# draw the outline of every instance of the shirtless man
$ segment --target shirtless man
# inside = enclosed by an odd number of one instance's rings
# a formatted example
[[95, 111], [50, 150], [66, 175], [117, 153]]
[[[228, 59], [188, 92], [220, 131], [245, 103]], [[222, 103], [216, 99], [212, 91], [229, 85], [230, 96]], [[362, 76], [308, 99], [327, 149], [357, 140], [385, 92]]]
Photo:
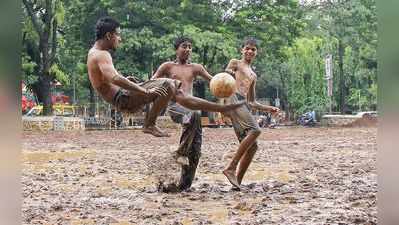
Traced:
[[263, 105], [257, 102], [255, 98], [256, 93], [255, 89], [257, 77], [251, 66], [257, 54], [257, 40], [250, 38], [245, 40], [241, 48], [241, 52], [242, 56], [240, 60], [232, 59], [225, 70], [236, 78], [237, 92], [227, 100], [232, 103], [242, 100], [246, 100], [247, 104], [240, 107], [228, 113], [231, 118], [236, 135], [240, 142], [239, 147], [232, 160], [224, 170], [223, 173], [234, 187], [239, 188], [242, 181], [243, 177], [253, 158], [255, 153], [258, 148], [256, 140], [261, 131], [256, 121], [251, 113], [251, 109], [258, 110], [275, 114], [279, 112], [279, 108], [270, 106]]
[[156, 119], [162, 110], [166, 108], [169, 100], [173, 99], [188, 108], [196, 110], [201, 109], [207, 111], [219, 111], [224, 112], [236, 108], [242, 104], [234, 104], [225, 106], [206, 101], [189, 95], [185, 95], [180, 89], [181, 83], [175, 80], [164, 78], [150, 80], [143, 83], [137, 84], [131, 81], [118, 73], [113, 64], [109, 50], [115, 50], [121, 41], [120, 24], [115, 20], [109, 17], [105, 17], [98, 20], [96, 26], [96, 42], [88, 53], [87, 65], [90, 82], [94, 88], [104, 100], [113, 105], [120, 111], [133, 112], [137, 111], [149, 103], [153, 103], [153, 107], [146, 115], [143, 132], [160, 137], [169, 135], [162, 131], [156, 126]]
[[[168, 108], [168, 112], [174, 122], [182, 124], [183, 130], [180, 140], [180, 144], [175, 156], [180, 164], [182, 164], [182, 172], [178, 188], [182, 190], [189, 188], [193, 181], [201, 153], [202, 136], [201, 117], [201, 113], [198, 111], [193, 111], [184, 107], [180, 104], [175, 102], [171, 102]], [[175, 41], [176, 60], [163, 63], [155, 73], [151, 79], [157, 79], [162, 77], [171, 78], [180, 81], [182, 84], [181, 88], [184, 93], [192, 96], [194, 79], [199, 76], [207, 81], [211, 81], [212, 77], [202, 65], [190, 62], [190, 56], [192, 52], [192, 40], [184, 37], [178, 37]]]

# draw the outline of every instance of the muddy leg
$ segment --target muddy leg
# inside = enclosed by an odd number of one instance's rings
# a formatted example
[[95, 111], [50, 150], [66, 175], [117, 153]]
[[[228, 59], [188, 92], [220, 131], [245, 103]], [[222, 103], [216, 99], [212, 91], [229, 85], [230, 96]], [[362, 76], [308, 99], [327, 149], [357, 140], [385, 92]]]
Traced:
[[152, 106], [148, 112], [147, 112], [143, 128], [143, 132], [151, 134], [157, 137], [165, 137], [169, 136], [168, 134], [159, 129], [156, 125], [156, 120], [162, 110], [166, 108], [170, 99], [174, 96], [176, 92], [176, 88], [174, 83], [170, 80], [168, 79], [164, 79], [166, 80], [158, 81], [160, 82], [160, 86], [166, 90], [167, 94], [166, 96], [156, 96], [154, 101], [153, 102]]
[[186, 94], [180, 93], [178, 91], [175, 98], [176, 102], [185, 107], [192, 110], [198, 110], [214, 112], [226, 112], [227, 115], [229, 111], [230, 111], [242, 106], [245, 102], [243, 101], [225, 105], [219, 104], [212, 102]]
[[184, 130], [180, 142], [180, 147], [177, 153], [188, 157], [189, 161], [189, 165], [181, 165], [182, 170], [180, 179], [179, 184], [179, 189], [184, 190], [190, 188], [195, 177], [196, 170], [198, 165], [201, 154], [202, 135], [201, 118], [199, 112], [194, 112], [192, 116], [189, 124], [184, 124]]
[[257, 143], [254, 143], [245, 153], [242, 157], [238, 166], [237, 174], [237, 178], [238, 184], [240, 184], [241, 186], [242, 180], [243, 178], [258, 148], [258, 147]]
[[246, 153], [256, 140], [256, 138], [261, 134], [260, 130], [253, 130], [247, 133], [249, 134], [242, 140], [238, 149], [229, 165], [223, 170], [223, 173], [227, 178], [232, 185], [238, 188], [240, 186], [236, 176], [236, 170], [237, 166], [241, 159], [244, 154], [245, 153]]

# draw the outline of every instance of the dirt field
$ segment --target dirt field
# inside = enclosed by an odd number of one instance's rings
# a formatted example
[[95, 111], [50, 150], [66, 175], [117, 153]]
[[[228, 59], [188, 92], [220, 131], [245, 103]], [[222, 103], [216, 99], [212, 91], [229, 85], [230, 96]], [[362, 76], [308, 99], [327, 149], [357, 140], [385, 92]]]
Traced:
[[377, 190], [376, 157], [377, 149], [377, 128], [293, 128], [265, 129], [259, 139], [260, 148], [255, 157], [243, 182], [244, 190], [240, 191], [231, 190], [231, 186], [221, 173], [238, 144], [232, 129], [204, 129], [203, 148], [197, 176], [192, 188], [186, 192], [175, 194], [158, 193], [157, 186], [160, 177], [172, 176], [179, 173], [171, 159], [171, 152], [176, 149], [179, 134], [179, 130], [169, 130], [173, 136], [169, 138], [156, 138], [138, 131], [109, 131], [30, 133], [23, 133], [22, 170], [23, 205], [22, 212], [24, 224], [116, 224], [120, 225], [135, 224], [304, 224], [377, 224], [376, 194]]

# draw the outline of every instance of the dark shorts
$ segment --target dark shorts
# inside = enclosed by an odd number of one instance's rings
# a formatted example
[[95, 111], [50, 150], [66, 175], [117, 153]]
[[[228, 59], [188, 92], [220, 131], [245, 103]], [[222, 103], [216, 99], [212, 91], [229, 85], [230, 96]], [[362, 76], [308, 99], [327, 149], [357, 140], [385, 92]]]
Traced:
[[201, 111], [194, 111], [186, 108], [174, 102], [170, 102], [168, 109], [168, 113], [173, 121], [182, 125], [182, 131], [180, 139], [180, 144], [176, 153], [183, 156], [188, 156], [196, 158], [194, 161], [197, 163], [193, 163], [196, 165], [198, 162], [201, 150], [202, 140]]
[[169, 104], [167, 111], [171, 118], [175, 123], [183, 124], [187, 124], [190, 123], [191, 118], [195, 112], [201, 113], [199, 112], [201, 111], [194, 111], [184, 107], [177, 103], [171, 101]]
[[[148, 95], [144, 95], [140, 93], [133, 91], [129, 91], [124, 89], [120, 89], [115, 95], [113, 99], [113, 104], [119, 111], [126, 112], [135, 112], [143, 109], [145, 105], [155, 101], [158, 96], [156, 94]], [[146, 89], [149, 89], [157, 87], [161, 87], [167, 92], [176, 91], [171, 89], [171, 87], [177, 88], [180, 84], [176, 83], [176, 81], [171, 79], [165, 78], [161, 78], [157, 79], [151, 80], [138, 84], [138, 85]]]
[[[257, 122], [256, 121], [251, 112], [251, 110], [248, 104], [245, 104], [230, 112], [230, 116], [236, 135], [240, 142], [248, 135], [248, 132], [253, 131], [259, 131], [260, 129]], [[236, 103], [240, 101], [246, 100], [245, 97], [237, 93], [236, 93], [227, 100], [228, 103]]]

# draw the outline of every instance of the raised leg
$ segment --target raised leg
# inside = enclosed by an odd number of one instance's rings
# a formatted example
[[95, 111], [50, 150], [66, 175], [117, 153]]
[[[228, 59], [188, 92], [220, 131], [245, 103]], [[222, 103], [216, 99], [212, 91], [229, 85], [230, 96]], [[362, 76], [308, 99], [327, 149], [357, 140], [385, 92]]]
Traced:
[[235, 109], [243, 105], [245, 102], [243, 101], [231, 104], [225, 105], [219, 104], [212, 102], [199, 98], [189, 95], [181, 93], [178, 92], [175, 99], [179, 104], [183, 106], [192, 110], [199, 110], [217, 112], [227, 112], [231, 110]]
[[171, 100], [174, 96], [176, 92], [176, 88], [174, 83], [173, 80], [167, 79], [161, 79], [163, 80], [158, 80], [153, 82], [155, 83], [164, 89], [167, 94], [166, 96], [155, 96], [153, 97], [152, 106], [148, 112], [147, 112], [143, 128], [143, 132], [151, 134], [157, 137], [165, 137], [169, 136], [168, 134], [164, 132], [156, 126], [156, 120], [162, 110], [163, 110], [167, 107], [169, 100]]

